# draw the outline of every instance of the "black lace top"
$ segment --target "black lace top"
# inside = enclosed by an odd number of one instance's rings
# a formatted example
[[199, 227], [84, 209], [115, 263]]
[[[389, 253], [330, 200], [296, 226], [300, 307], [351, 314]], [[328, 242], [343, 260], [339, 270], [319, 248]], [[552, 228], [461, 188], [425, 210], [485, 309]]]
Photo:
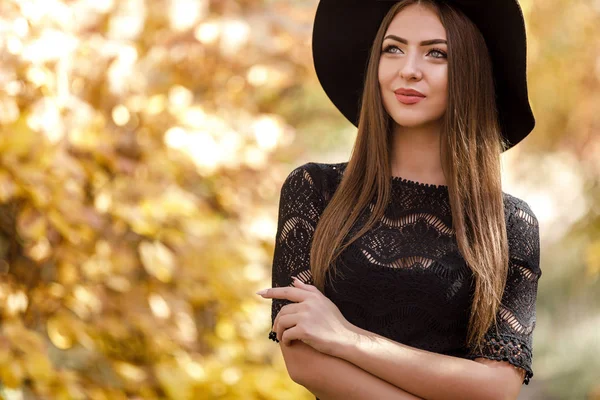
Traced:
[[[474, 288], [472, 273], [459, 252], [453, 231], [447, 186], [425, 184], [397, 177], [392, 177], [392, 198], [383, 218], [368, 232], [355, 242], [342, 254], [337, 267], [341, 273], [325, 286], [324, 294], [335, 304], [350, 323], [409, 346], [452, 356], [473, 359], [479, 357], [506, 361], [525, 370], [524, 385], [532, 378], [532, 336], [536, 319], [535, 305], [538, 281], [541, 276], [539, 264], [539, 233], [537, 219], [526, 202], [503, 192], [510, 258], [507, 282], [498, 314], [498, 333], [492, 325], [486, 336], [482, 353], [469, 356], [465, 345], [469, 315]], [[347, 163], [330, 164], [308, 163], [294, 169], [286, 179], [281, 189], [277, 230], [272, 270], [272, 287], [292, 286], [292, 275], [306, 283], [313, 284], [309, 263], [309, 251], [314, 230], [321, 214], [338, 185]], [[292, 302], [284, 299], [272, 299], [272, 324], [281, 307]], [[271, 330], [268, 337], [277, 342], [276, 334]]]

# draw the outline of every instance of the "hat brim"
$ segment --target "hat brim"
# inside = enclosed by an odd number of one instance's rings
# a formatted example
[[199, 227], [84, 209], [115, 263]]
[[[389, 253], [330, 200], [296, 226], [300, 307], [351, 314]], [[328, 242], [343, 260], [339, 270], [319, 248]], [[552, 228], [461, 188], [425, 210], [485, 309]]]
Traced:
[[[378, 29], [385, 15], [397, 1], [383, 0], [321, 0], [316, 11], [313, 30], [312, 43], [313, 58], [316, 74], [326, 94], [343, 115], [357, 127], [359, 119], [359, 107], [370, 50]], [[535, 121], [528, 98], [526, 70], [526, 35], [524, 17], [520, 6], [516, 0], [446, 0], [450, 4], [456, 6], [470, 18], [480, 30], [486, 42], [492, 60], [500, 128], [509, 145], [507, 149], [517, 144], [533, 130]]]

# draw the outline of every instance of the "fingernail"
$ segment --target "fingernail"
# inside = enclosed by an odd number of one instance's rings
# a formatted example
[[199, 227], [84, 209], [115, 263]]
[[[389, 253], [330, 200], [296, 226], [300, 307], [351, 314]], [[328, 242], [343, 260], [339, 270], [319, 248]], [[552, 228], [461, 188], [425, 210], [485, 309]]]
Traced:
[[262, 295], [266, 294], [267, 290], [268, 289], [265, 289], [261, 290], [255, 293], [257, 294], [262, 296]]

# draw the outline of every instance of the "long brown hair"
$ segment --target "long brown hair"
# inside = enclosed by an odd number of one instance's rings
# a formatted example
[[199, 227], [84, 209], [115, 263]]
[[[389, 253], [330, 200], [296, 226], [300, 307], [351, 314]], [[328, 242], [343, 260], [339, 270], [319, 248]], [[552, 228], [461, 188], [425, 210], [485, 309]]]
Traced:
[[[378, 68], [384, 34], [395, 15], [408, 5], [417, 3], [431, 6], [436, 12], [446, 30], [448, 43], [448, 96], [447, 109], [443, 117], [440, 138], [441, 161], [448, 188], [453, 227], [459, 250], [473, 274], [475, 286], [467, 336], [465, 345], [475, 350], [492, 324], [497, 326], [496, 314], [500, 305], [508, 270], [508, 249], [500, 169], [500, 154], [507, 147], [500, 131], [496, 107], [492, 65], [484, 39], [477, 27], [460, 11], [445, 3], [437, 3], [431, 0], [404, 0], [395, 4], [384, 18], [375, 38], [368, 63], [362, 97], [357, 137], [341, 182], [321, 216], [314, 235], [311, 253], [311, 271], [314, 285], [324, 292], [325, 278], [335, 271], [335, 261], [346, 248], [367, 231], [383, 216], [391, 195], [391, 118], [384, 109], [378, 82]], [[374, 199], [376, 200], [370, 218], [350, 239], [346, 237], [362, 212]]]

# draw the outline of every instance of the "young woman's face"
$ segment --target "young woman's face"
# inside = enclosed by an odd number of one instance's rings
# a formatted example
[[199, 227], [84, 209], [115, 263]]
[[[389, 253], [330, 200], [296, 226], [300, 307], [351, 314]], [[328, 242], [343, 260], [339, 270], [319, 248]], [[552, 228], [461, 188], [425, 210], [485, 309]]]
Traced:
[[[412, 127], [424, 125], [439, 121], [444, 114], [447, 106], [447, 49], [445, 29], [436, 13], [429, 8], [413, 4], [405, 8], [394, 17], [384, 36], [378, 71], [380, 91], [385, 109], [397, 124], [404, 127]], [[402, 88], [415, 90], [426, 96], [414, 103], [415, 98], [397, 95], [395, 91]], [[422, 41], [436, 40], [437, 38], [445, 42], [422, 45]]]

